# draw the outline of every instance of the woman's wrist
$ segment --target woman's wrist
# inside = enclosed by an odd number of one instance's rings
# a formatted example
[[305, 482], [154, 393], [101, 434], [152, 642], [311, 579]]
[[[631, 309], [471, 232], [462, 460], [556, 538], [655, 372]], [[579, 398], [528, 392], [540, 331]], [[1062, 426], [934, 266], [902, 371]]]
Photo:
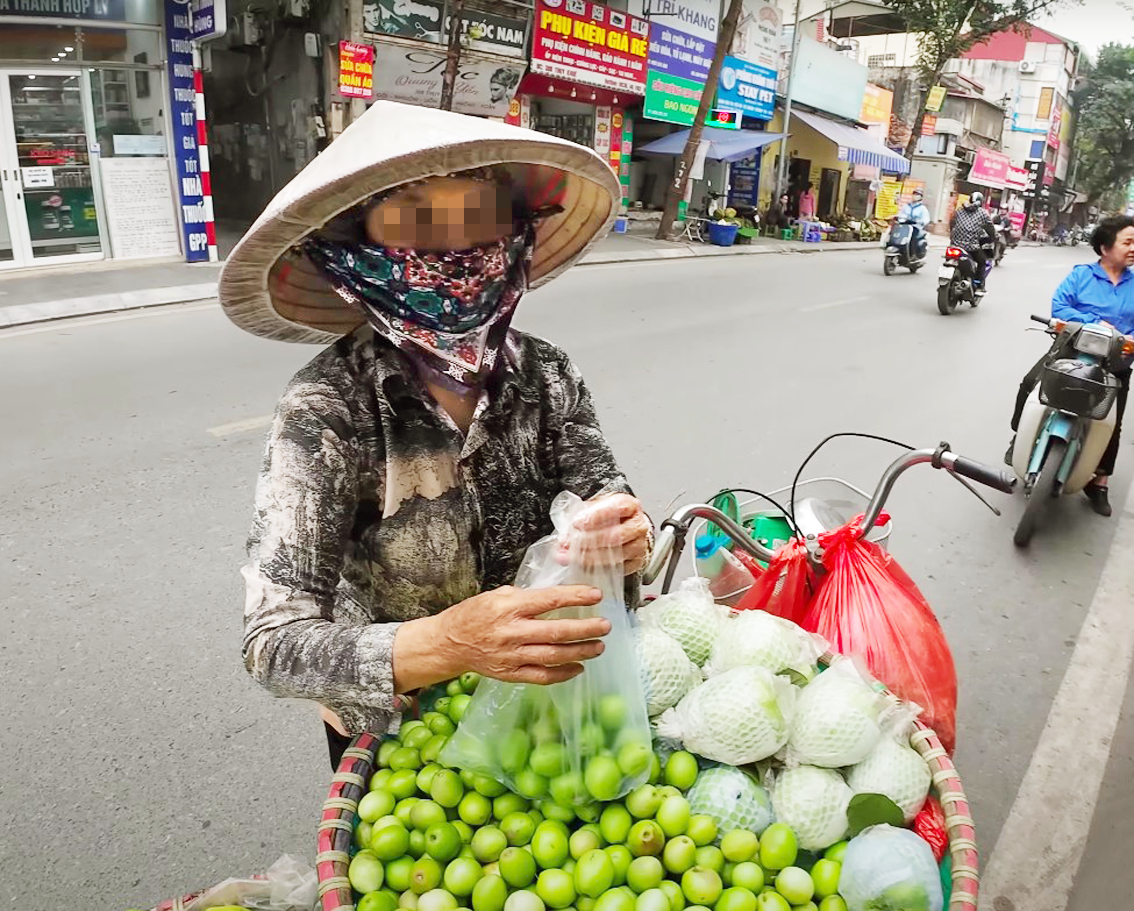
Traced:
[[467, 669], [454, 667], [452, 649], [445, 646], [441, 615], [436, 615], [403, 622], [400, 626], [394, 641], [393, 658], [393, 676], [395, 693], [402, 694], [453, 678]]

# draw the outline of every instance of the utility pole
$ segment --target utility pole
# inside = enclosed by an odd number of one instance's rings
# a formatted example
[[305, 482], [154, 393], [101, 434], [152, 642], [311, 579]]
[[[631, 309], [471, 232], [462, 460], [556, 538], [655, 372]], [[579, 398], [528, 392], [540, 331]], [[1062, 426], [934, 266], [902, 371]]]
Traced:
[[680, 201], [685, 197], [690, 175], [700, 144], [705, 122], [714, 100], [724, 58], [729, 52], [742, 9], [742, 0], [730, 0], [727, 12], [719, 30], [714, 54], [695, 118], [674, 178], [667, 190], [661, 222], [656, 237], [661, 240], [671, 240]]
[[440, 105], [440, 110], [451, 111], [453, 106], [453, 98], [455, 83], [458, 75], [463, 33], [463, 11], [465, 0], [453, 0], [453, 10], [449, 18], [449, 32], [448, 37], [446, 63], [443, 76]]
[[785, 136], [780, 142], [780, 150], [774, 199], [778, 199], [786, 190], [786, 174], [788, 162], [788, 154], [792, 105], [792, 94], [800, 44], [800, 0], [796, 0], [795, 4], [792, 48], [785, 94], [785, 101], [783, 122], [781, 131]]

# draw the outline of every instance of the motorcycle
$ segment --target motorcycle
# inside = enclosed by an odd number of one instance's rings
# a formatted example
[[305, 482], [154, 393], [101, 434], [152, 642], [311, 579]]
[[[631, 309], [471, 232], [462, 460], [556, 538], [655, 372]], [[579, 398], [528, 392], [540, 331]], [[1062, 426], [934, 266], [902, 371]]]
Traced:
[[925, 263], [925, 254], [918, 249], [917, 234], [917, 227], [913, 222], [894, 219], [884, 255], [883, 273], [887, 276], [893, 275], [898, 265], [908, 269], [912, 273], [916, 273]]
[[1042, 366], [1039, 381], [1024, 405], [1012, 450], [1012, 468], [1023, 484], [1028, 504], [1013, 536], [1016, 546], [1025, 547], [1030, 541], [1051, 498], [1077, 494], [1093, 479], [1098, 465], [1111, 440], [1117, 417], [1113, 408], [1120, 385], [1115, 373], [1129, 364], [1134, 355], [1134, 339], [1124, 336], [1112, 327], [1099, 324], [1082, 324], [1032, 316], [1031, 320], [1043, 324], [1056, 341]]
[[1004, 222], [996, 226], [997, 231], [996, 250], [994, 260], [994, 265], [999, 266], [1008, 248], [1016, 246], [1013, 242], [1013, 235], [1010, 223]]
[[[973, 286], [976, 275], [976, 263], [972, 256], [964, 249], [950, 245], [945, 252], [945, 263], [938, 269], [938, 292], [937, 297], [938, 309], [942, 315], [952, 315], [959, 303], [967, 301], [971, 307], [977, 307], [980, 297]], [[982, 289], [993, 266], [994, 258], [990, 243], [983, 245], [986, 255], [981, 283]]]

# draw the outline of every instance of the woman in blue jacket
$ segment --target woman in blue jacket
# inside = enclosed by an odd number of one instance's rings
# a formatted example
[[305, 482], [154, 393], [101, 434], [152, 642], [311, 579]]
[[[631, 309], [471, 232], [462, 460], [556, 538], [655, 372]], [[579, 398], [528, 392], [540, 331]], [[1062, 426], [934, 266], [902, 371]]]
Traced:
[[[1109, 325], [1126, 335], [1134, 336], [1134, 274], [1130, 268], [1134, 263], [1134, 219], [1123, 216], [1103, 220], [1093, 234], [1091, 244], [1100, 258], [1097, 263], [1076, 265], [1057, 289], [1052, 299], [1052, 317], [1069, 322]], [[1108, 482], [1117, 458], [1121, 426], [1129, 390], [1131, 372], [1128, 368], [1116, 374], [1120, 384], [1116, 404], [1116, 424], [1110, 443], [1098, 465], [1095, 480], [1083, 490], [1096, 513], [1109, 517], [1112, 511], [1108, 498]], [[1039, 374], [1033, 369], [1021, 386], [1012, 425], [1016, 429], [1026, 400]]]

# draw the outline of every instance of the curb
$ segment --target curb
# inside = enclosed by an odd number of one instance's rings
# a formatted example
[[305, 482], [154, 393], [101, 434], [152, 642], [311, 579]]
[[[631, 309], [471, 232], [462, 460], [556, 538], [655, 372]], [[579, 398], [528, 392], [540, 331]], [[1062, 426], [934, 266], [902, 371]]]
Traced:
[[[0, 306], [0, 331], [25, 325], [118, 312], [208, 301], [216, 298], [216, 282], [201, 283], [7, 306]], [[604, 265], [665, 260], [697, 259], [707, 257], [800, 254], [859, 251], [878, 248], [877, 242], [847, 242], [788, 247], [753, 245], [725, 248], [702, 244], [683, 244], [665, 248], [615, 252], [592, 252], [579, 261], [578, 266]]]

